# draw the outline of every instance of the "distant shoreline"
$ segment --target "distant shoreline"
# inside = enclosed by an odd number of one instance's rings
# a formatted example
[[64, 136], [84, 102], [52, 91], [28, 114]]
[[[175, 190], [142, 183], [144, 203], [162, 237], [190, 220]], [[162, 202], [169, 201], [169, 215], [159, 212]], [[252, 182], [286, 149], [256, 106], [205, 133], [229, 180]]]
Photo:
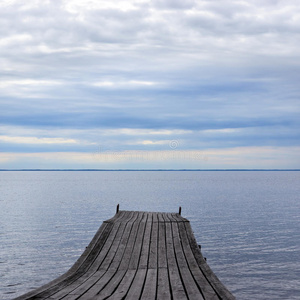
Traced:
[[240, 171], [300, 171], [300, 169], [0, 169], [0, 171], [134, 171], [132, 172], [139, 171], [190, 171]]

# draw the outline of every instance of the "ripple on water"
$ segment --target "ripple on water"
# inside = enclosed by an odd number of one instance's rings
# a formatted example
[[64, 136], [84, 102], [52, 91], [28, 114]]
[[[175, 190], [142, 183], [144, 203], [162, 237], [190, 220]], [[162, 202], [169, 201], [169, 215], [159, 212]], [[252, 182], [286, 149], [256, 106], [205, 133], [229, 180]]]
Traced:
[[182, 215], [190, 220], [197, 241], [202, 247], [202, 252], [211, 268], [237, 299], [275, 300], [284, 299], [295, 300], [300, 293], [300, 268], [299, 201], [300, 187], [299, 183], [300, 172], [0, 172], [0, 181], [5, 179], [5, 185], [0, 186], [1, 201], [0, 206], [0, 259], [0, 300], [8, 300], [40, 286], [62, 274], [76, 261], [96, 232], [102, 221], [110, 218], [115, 213], [115, 204], [120, 203], [121, 209], [159, 211], [178, 211], [178, 207], [182, 205]]

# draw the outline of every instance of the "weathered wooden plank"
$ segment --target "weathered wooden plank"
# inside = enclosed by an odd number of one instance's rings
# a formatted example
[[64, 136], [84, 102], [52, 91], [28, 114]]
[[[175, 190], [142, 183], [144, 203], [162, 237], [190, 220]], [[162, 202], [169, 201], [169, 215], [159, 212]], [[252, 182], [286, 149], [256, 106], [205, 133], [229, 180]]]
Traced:
[[219, 298], [207, 280], [205, 276], [204, 276], [197, 263], [193, 253], [190, 247], [190, 244], [188, 239], [186, 230], [185, 225], [183, 222], [179, 222], [181, 223], [178, 223], [179, 232], [182, 243], [183, 250], [185, 255], [188, 266], [193, 277], [198, 287], [202, 294], [205, 299], [215, 300], [219, 300]]
[[150, 249], [148, 267], [150, 269], [155, 269], [157, 268], [157, 264], [158, 242], [158, 227], [157, 214], [155, 213], [153, 213], [152, 220], [153, 221], [151, 234]]
[[85, 274], [78, 279], [76, 281], [62, 289], [56, 293], [51, 295], [52, 296], [48, 299], [54, 299], [58, 300], [59, 299], [63, 299], [67, 295], [72, 295], [71, 299], [77, 299], [79, 295], [83, 294], [83, 293], [99, 280], [105, 273], [104, 269], [103, 271], [98, 271], [90, 275]]
[[125, 250], [124, 254], [120, 263], [119, 269], [127, 269], [132, 255], [133, 250], [136, 237], [140, 223], [144, 215], [144, 213], [139, 213], [138, 217], [134, 223], [133, 224], [130, 234]]
[[113, 239], [110, 249], [105, 258], [101, 264], [100, 269], [104, 269], [107, 270], [112, 262], [112, 261], [116, 254], [118, 249], [127, 224], [133, 219], [135, 220], [133, 214], [129, 214], [130, 216], [130, 218], [128, 218], [122, 222], [121, 221], [116, 234]]
[[115, 214], [112, 218], [109, 219], [104, 221], [103, 223], [113, 223], [119, 220], [123, 220], [122, 219], [124, 220], [124, 216], [126, 218], [128, 215], [128, 211], [123, 211], [119, 210], [119, 212]]
[[93, 298], [96, 299], [105, 299], [113, 294], [114, 291], [119, 284], [123, 278], [126, 272], [126, 270], [120, 270], [122, 271], [117, 271], [106, 286]]
[[131, 256], [128, 268], [131, 269], [136, 269], [138, 268], [141, 252], [144, 239], [145, 227], [147, 222], [148, 216], [148, 215], [149, 214], [145, 213], [142, 218], [139, 225], [137, 232], [135, 241], [133, 243], [133, 248], [131, 254]]
[[157, 292], [157, 299], [161, 299], [166, 300], [171, 299], [170, 287], [169, 283], [168, 272], [167, 268], [158, 268], [158, 273]]
[[105, 273], [90, 289], [89, 289], [78, 298], [76, 299], [85, 300], [90, 300], [95, 298], [98, 293], [107, 285], [112, 278], [116, 272], [115, 270], [110, 270], [106, 272]]
[[146, 280], [144, 286], [143, 292], [141, 298], [141, 300], [152, 300], [156, 299], [157, 287], [157, 270], [156, 268], [154, 269], [148, 269], [147, 271]]
[[146, 269], [138, 269], [136, 273], [133, 281], [126, 296], [127, 299], [139, 299], [142, 293], [145, 280], [147, 271]]
[[198, 300], [203, 299], [202, 295], [191, 274], [186, 261], [182, 247], [177, 223], [173, 222], [172, 225], [172, 229], [174, 245], [175, 252], [178, 266], [180, 272], [184, 287], [189, 298], [189, 299], [193, 299]]
[[212, 271], [201, 254], [196, 241], [191, 227], [189, 223], [185, 223], [185, 226], [190, 244], [192, 250], [196, 260], [200, 268], [205, 275], [205, 276], [216, 293], [220, 298], [221, 299], [234, 300], [235, 298], [228, 290], [220, 281], [217, 277]]
[[169, 277], [171, 288], [172, 299], [177, 300], [183, 300], [187, 299], [187, 298], [182, 282], [178, 268], [176, 260], [173, 242], [172, 226], [171, 223], [166, 223], [166, 241], [167, 255], [168, 267]]
[[178, 222], [190, 222], [188, 220], [177, 213], [171, 213], [172, 217]]
[[133, 224], [137, 219], [139, 216], [139, 214], [134, 214], [133, 219], [130, 219], [130, 222], [127, 222], [126, 226], [124, 231], [116, 253], [110, 266], [111, 269], [118, 269], [122, 260], [126, 247], [132, 228]]
[[[105, 274], [106, 272], [105, 270], [101, 270], [96, 272], [81, 284], [77, 286], [77, 288], [67, 294], [72, 295], [73, 295], [73, 298], [71, 299], [77, 299], [79, 295], [80, 296], [82, 295], [101, 279]], [[54, 297], [53, 299], [55, 299]]]
[[158, 231], [158, 268], [167, 268], [167, 264], [166, 247], [166, 240], [165, 223], [163, 222], [159, 222], [158, 225], [159, 226]]
[[127, 270], [126, 273], [121, 282], [117, 288], [111, 296], [106, 299], [113, 300], [120, 300], [124, 298], [127, 293], [131, 285], [136, 273], [136, 270]]
[[167, 223], [171, 222], [169, 217], [168, 217], [167, 213], [162, 213], [162, 217], [164, 222]]
[[180, 277], [180, 275], [177, 268], [168, 268], [169, 279], [170, 281], [171, 291], [172, 299], [177, 300], [184, 300], [188, 299], [183, 285], [182, 280]]
[[170, 222], [177, 222], [177, 218], [176, 220], [173, 216], [173, 213], [166, 213], [166, 217], [168, 218]]
[[164, 222], [165, 221], [163, 217], [163, 213], [159, 213], [161, 212], [157, 213], [157, 221], [160, 222]]
[[138, 268], [145, 269], [143, 268], [147, 269], [149, 256], [150, 246], [151, 235], [152, 225], [152, 213], [148, 213], [148, 218], [146, 224], [145, 233], [144, 231], [144, 236], [141, 253], [139, 264]]
[[[101, 247], [98, 247], [98, 251], [94, 251], [96, 252], [90, 254], [88, 260], [89, 258], [89, 264], [85, 265], [83, 269], [85, 270], [91, 268], [91, 272], [97, 271], [102, 262], [110, 248], [114, 240], [115, 236], [119, 229], [120, 225], [120, 223], [125, 223], [125, 224], [131, 219], [135, 217], [134, 214], [120, 211], [118, 214], [120, 217], [114, 220], [117, 221], [118, 219], [118, 222], [109, 222], [108, 224], [113, 227], [112, 228], [108, 238], [104, 241], [99, 241], [100, 244], [101, 242]], [[97, 250], [96, 247], [95, 250]]]
[[[74, 298], [74, 295], [68, 295], [64, 297], [63, 300], [76, 300], [76, 298]], [[77, 295], [76, 297], [78, 297]], [[51, 299], [50, 297], [49, 299]]]

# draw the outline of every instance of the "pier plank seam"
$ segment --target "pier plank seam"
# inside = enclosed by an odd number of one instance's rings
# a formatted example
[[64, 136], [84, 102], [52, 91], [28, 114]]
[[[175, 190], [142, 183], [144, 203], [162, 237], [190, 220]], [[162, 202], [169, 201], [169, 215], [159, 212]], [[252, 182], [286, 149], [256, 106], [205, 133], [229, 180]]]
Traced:
[[53, 300], [75, 300], [106, 299], [115, 300], [119, 299], [136, 300], [163, 300], [167, 299], [182, 300], [200, 300], [235, 299], [208, 266], [199, 249], [188, 220], [177, 213], [143, 212], [117, 210], [117, 212], [111, 219], [104, 221], [90, 243], [76, 263], [64, 275], [37, 289], [15, 299], [22, 300], [44, 299]]

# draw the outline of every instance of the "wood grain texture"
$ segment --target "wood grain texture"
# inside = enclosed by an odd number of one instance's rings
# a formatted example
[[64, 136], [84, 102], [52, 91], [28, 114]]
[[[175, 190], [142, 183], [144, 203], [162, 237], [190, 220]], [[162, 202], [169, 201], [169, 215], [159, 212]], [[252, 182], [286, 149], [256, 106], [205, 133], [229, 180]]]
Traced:
[[96, 299], [161, 300], [169, 299], [184, 300], [190, 299], [201, 300], [236, 299], [219, 280], [206, 263], [199, 249], [191, 228], [189, 221], [177, 213], [123, 211], [119, 210], [114, 217], [104, 222], [82, 255], [68, 272], [49, 283], [16, 299], [21, 300], [46, 299], [83, 300]]

